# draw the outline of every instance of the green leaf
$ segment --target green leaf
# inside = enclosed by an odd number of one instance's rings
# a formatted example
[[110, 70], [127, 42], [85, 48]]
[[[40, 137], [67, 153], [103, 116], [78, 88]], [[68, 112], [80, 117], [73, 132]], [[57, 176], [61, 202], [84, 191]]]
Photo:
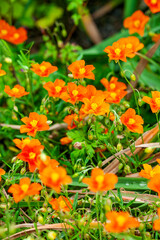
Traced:
[[131, 190], [140, 191], [149, 190], [149, 188], [147, 186], [148, 180], [144, 178], [133, 178], [119, 177], [118, 179], [118, 183], [116, 184], [116, 188], [124, 188], [126, 190]]
[[137, 236], [128, 234], [129, 233], [122, 233], [116, 234], [118, 233], [115, 233], [111, 235], [113, 236], [117, 239], [133, 240], [142, 240], [142, 237]]

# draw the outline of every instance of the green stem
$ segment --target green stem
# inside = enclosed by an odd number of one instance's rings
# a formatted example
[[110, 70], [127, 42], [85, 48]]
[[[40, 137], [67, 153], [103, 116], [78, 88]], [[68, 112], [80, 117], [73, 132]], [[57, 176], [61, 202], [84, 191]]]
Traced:
[[98, 191], [96, 194], [96, 212], [98, 225], [99, 233], [100, 240], [102, 240], [102, 233], [101, 235], [102, 231], [101, 233], [101, 227], [99, 223], [99, 204], [100, 206], [99, 198], [100, 196]]
[[[136, 96], [136, 92], [132, 85], [127, 78], [124, 72], [120, 63], [120, 61], [118, 61], [119, 66], [122, 72], [125, 79], [131, 88], [133, 92], [135, 100], [135, 102], [137, 107], [138, 115], [140, 115], [140, 110], [138, 104], [137, 97]], [[142, 143], [144, 143], [143, 136], [144, 135], [140, 134], [141, 135]]]
[[35, 106], [34, 105], [34, 99], [33, 94], [32, 81], [31, 77], [29, 73], [30, 72], [26, 72], [26, 74], [27, 82], [29, 80], [30, 91], [32, 104], [33, 110]]
[[137, 99], [136, 97], [136, 93], [135, 90], [132, 85], [129, 81], [124, 73], [124, 72], [121, 65], [119, 61], [118, 62], [119, 66], [121, 70], [121, 72], [122, 72], [125, 79], [131, 88], [134, 94], [135, 101], [137, 108], [138, 113], [140, 116], [140, 112]]

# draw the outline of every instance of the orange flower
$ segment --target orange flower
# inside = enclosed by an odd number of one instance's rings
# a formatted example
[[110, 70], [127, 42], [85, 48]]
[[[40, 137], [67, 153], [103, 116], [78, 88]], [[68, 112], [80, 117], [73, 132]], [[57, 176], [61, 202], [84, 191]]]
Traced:
[[130, 34], [137, 33], [142, 36], [144, 35], [144, 31], [146, 23], [148, 22], [150, 18], [148, 16], [144, 15], [142, 11], [138, 10], [136, 11], [131, 15], [133, 16], [127, 17], [124, 21], [124, 27], [129, 29], [129, 32]]
[[43, 188], [40, 184], [36, 183], [31, 183], [30, 179], [28, 178], [25, 178], [21, 179], [19, 184], [13, 184], [8, 190], [8, 192], [13, 194], [13, 197], [16, 203], [17, 203], [23, 199], [24, 197], [28, 196], [35, 195], [39, 194], [39, 191]]
[[107, 46], [104, 50], [104, 52], [108, 53], [108, 56], [110, 61], [113, 60], [120, 60], [125, 62], [127, 61], [126, 56], [127, 56], [126, 53], [127, 49], [126, 49], [124, 44], [122, 44], [117, 41], [118, 42], [115, 42], [111, 45], [113, 46]]
[[142, 102], [143, 101], [149, 104], [153, 113], [157, 113], [160, 109], [160, 92], [158, 91], [151, 91], [152, 95], [152, 98], [145, 96], [142, 98]]
[[[19, 139], [14, 139], [13, 141], [15, 144], [19, 149], [23, 149], [24, 147], [24, 146], [28, 145], [31, 141], [29, 137], [26, 138], [21, 140]], [[38, 139], [38, 141], [39, 141], [39, 140]]]
[[157, 209], [157, 210], [159, 218], [159, 219], [156, 219], [153, 223], [153, 228], [155, 231], [159, 231], [160, 230], [160, 208]]
[[156, 159], [156, 160], [160, 165], [160, 159]]
[[21, 27], [17, 29], [13, 26], [10, 26], [6, 21], [2, 20], [0, 20], [0, 39], [3, 39], [14, 44], [18, 44], [23, 43], [26, 39], [27, 41], [27, 31], [22, 27]]
[[42, 153], [42, 154], [39, 155], [37, 159], [37, 167], [40, 173], [41, 172], [47, 167], [50, 166], [53, 168], [57, 167], [59, 164], [57, 160], [53, 159], [52, 159], [48, 156], [46, 156], [46, 155]]
[[1, 69], [2, 65], [0, 62], [0, 76], [2, 76], [6, 75], [6, 72], [5, 71]]
[[96, 89], [95, 86], [91, 85], [87, 85], [85, 95], [84, 93], [84, 98], [90, 99], [94, 96], [99, 96], [97, 95], [102, 96], [103, 95], [103, 91], [99, 90]]
[[145, 169], [140, 171], [142, 172], [139, 172], [139, 175], [142, 177], [149, 179], [153, 178], [156, 174], [160, 174], [160, 166], [158, 165], [152, 169], [152, 167], [151, 166], [147, 164], [143, 164], [143, 168]]
[[21, 159], [23, 161], [28, 162], [29, 166], [29, 170], [32, 172], [34, 172], [34, 171], [37, 167], [37, 159], [41, 152], [44, 148], [43, 144], [42, 146], [40, 142], [40, 141], [36, 139], [32, 139], [29, 144], [24, 145], [23, 149], [22, 147], [22, 152], [17, 155], [17, 158]]
[[92, 65], [86, 65], [85, 67], [85, 61], [83, 60], [78, 60], [74, 62], [67, 68], [72, 72], [74, 79], [79, 79], [86, 78], [90, 79], [95, 80], [95, 75], [91, 72], [96, 68]]
[[19, 85], [15, 85], [11, 90], [10, 87], [7, 85], [5, 85], [5, 89], [4, 90], [8, 95], [12, 97], [19, 98], [21, 97], [29, 94], [29, 92], [26, 92], [24, 87], [23, 87]]
[[154, 191], [157, 192], [159, 197], [160, 197], [160, 174], [156, 174], [153, 178], [152, 177], [148, 184], [148, 188], [149, 188]]
[[77, 115], [79, 114], [70, 114], [72, 115], [67, 115], [64, 119], [63, 121], [68, 124], [68, 127], [66, 127], [70, 130], [73, 129], [77, 127], [76, 122], [79, 122], [80, 120], [79, 116]]
[[158, 42], [160, 39], [160, 34], [154, 34], [153, 38], [152, 36], [152, 41], [154, 42]]
[[104, 102], [104, 96], [94, 96], [90, 99], [84, 98], [83, 100], [84, 104], [82, 106], [80, 110], [80, 114], [89, 115], [89, 114], [100, 115], [104, 115], [105, 113], [109, 113], [109, 104]]
[[105, 228], [108, 232], [119, 233], [124, 232], [131, 228], [135, 228], [139, 227], [140, 224], [136, 218], [130, 216], [128, 212], [121, 212], [111, 211], [107, 213], [106, 212], [107, 221], [110, 221], [105, 224]]
[[0, 169], [0, 182], [1, 180], [1, 176], [5, 174], [5, 169], [4, 171], [1, 167]]
[[53, 206], [51, 207], [56, 211], [61, 211], [66, 212], [66, 211], [68, 212], [73, 209], [72, 205], [73, 205], [74, 200], [69, 199], [69, 200], [65, 197], [63, 196], [58, 197], [60, 198], [55, 198], [54, 200], [53, 197], [49, 203]]
[[122, 115], [120, 119], [123, 124], [132, 132], [141, 133], [143, 133], [143, 127], [142, 125], [144, 122], [141, 116], [137, 115], [136, 114], [135, 110], [131, 108], [130, 108], [123, 114]]
[[84, 86], [80, 85], [77, 86], [75, 83], [70, 82], [69, 84], [68, 82], [67, 88], [68, 92], [62, 94], [61, 97], [64, 101], [69, 102], [73, 104], [75, 104], [77, 102], [82, 101], [82, 99], [83, 99], [86, 92], [86, 88]]
[[0, 20], [0, 39], [8, 40], [7, 39], [9, 38], [10, 30], [10, 25], [4, 20]]
[[42, 77], [47, 77], [52, 73], [58, 70], [59, 69], [55, 66], [52, 66], [51, 63], [43, 61], [41, 64], [35, 63], [37, 64], [32, 64], [32, 66], [31, 70], [38, 75]]
[[39, 115], [38, 113], [34, 112], [33, 112], [29, 114], [29, 117], [25, 117], [20, 120], [26, 124], [27, 125], [22, 125], [20, 128], [20, 132], [22, 133], [27, 132], [27, 135], [29, 135], [33, 137], [35, 137], [37, 131], [44, 131], [49, 129], [49, 125], [47, 123], [47, 117], [44, 115]]
[[17, 29], [13, 26], [11, 27], [10, 28], [10, 35], [6, 40], [12, 43], [13, 44], [20, 44], [27, 40], [28, 36], [27, 38], [27, 31], [22, 27], [21, 27]]
[[105, 87], [108, 90], [104, 92], [105, 98], [107, 102], [112, 103], [119, 103], [123, 97], [127, 94], [127, 91], [124, 90], [128, 87], [123, 83], [121, 82], [117, 82], [118, 78], [114, 77], [112, 77], [110, 81], [110, 82], [105, 78], [102, 79], [101, 82]]
[[64, 137], [60, 139], [61, 145], [66, 145], [72, 142], [72, 141], [73, 140], [68, 137]]
[[94, 168], [91, 173], [91, 178], [85, 178], [81, 181], [84, 183], [88, 185], [89, 185], [89, 189], [94, 192], [103, 191], [107, 191], [113, 189], [114, 189], [115, 185], [118, 181], [118, 177], [115, 174], [109, 173], [104, 174], [103, 170], [99, 168]]
[[43, 87], [47, 90], [50, 97], [54, 97], [61, 98], [61, 94], [65, 92], [66, 92], [67, 88], [66, 89], [65, 83], [64, 81], [60, 79], [56, 79], [54, 83], [52, 82], [51, 81], [44, 84]]
[[71, 183], [72, 181], [71, 177], [67, 175], [67, 174], [66, 170], [62, 167], [57, 167], [53, 168], [50, 166], [48, 167], [47, 167], [41, 172], [40, 173], [40, 178], [44, 185], [45, 185], [53, 189], [58, 193], [60, 193], [61, 186], [67, 184]]
[[145, 0], [143, 1], [147, 4], [145, 5], [149, 5], [148, 6], [153, 14], [154, 13], [160, 12], [160, 0]]
[[117, 41], [118, 42], [122, 44], [125, 44], [125, 48], [127, 49], [126, 54], [127, 57], [132, 58], [135, 56], [137, 51], [141, 50], [144, 46], [144, 44], [142, 43], [140, 43], [139, 39], [137, 37], [133, 36], [130, 36], [126, 38], [122, 38]]

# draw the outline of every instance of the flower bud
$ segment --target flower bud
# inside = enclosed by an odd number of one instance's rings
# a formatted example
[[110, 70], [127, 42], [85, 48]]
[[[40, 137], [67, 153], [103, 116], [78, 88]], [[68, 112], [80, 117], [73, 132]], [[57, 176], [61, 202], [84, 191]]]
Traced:
[[118, 168], [120, 171], [123, 167], [124, 166], [123, 163], [120, 163], [118, 167]]
[[32, 199], [35, 201], [40, 201], [40, 196], [38, 195], [34, 195]]
[[117, 150], [120, 151], [124, 148], [123, 147], [121, 143], [118, 143], [117, 146]]
[[102, 166], [102, 161], [99, 161], [98, 163], [98, 167], [101, 168]]
[[141, 107], [143, 103], [142, 99], [140, 97], [138, 100], [138, 105]]
[[42, 215], [38, 215], [38, 222], [43, 225], [44, 223], [45, 225], [44, 219]]
[[4, 60], [5, 62], [9, 64], [10, 63], [12, 63], [12, 59], [8, 57], [7, 56]]
[[20, 172], [23, 176], [26, 172], [26, 169], [27, 168], [23, 167]]
[[136, 81], [136, 77], [135, 74], [132, 74], [130, 77], [130, 78], [132, 81]]
[[56, 232], [52, 231], [50, 231], [50, 233], [49, 231], [47, 235], [49, 240], [55, 240], [57, 235]]
[[148, 154], [153, 152], [155, 150], [153, 148], [149, 147], [145, 149], [144, 152]]
[[131, 173], [131, 170], [129, 165], [126, 165], [124, 168], [124, 172], [127, 174]]

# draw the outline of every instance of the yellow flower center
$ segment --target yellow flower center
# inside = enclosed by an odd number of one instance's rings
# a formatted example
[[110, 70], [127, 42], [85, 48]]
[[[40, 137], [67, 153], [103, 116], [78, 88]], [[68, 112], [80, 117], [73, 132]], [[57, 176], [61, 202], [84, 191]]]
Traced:
[[111, 95], [110, 96], [114, 99], [116, 98], [117, 94], [113, 92], [109, 94]]
[[3, 29], [1, 31], [2, 35], [5, 35], [9, 32], [7, 30]]
[[36, 127], [36, 126], [38, 122], [37, 120], [33, 120], [29, 123], [33, 126], [31, 127]]
[[102, 184], [102, 183], [104, 180], [104, 176], [102, 175], [98, 175], [96, 178], [96, 182], [98, 182], [98, 184]]
[[116, 55], [118, 55], [119, 56], [121, 52], [121, 49], [120, 48], [116, 48], [115, 51]]
[[29, 158], [32, 159], [34, 159], [36, 155], [34, 152], [30, 152], [29, 154]]
[[133, 118], [129, 118], [129, 119], [128, 123], [131, 124], [131, 125], [135, 123], [135, 120]]
[[151, 0], [151, 4], [154, 4], [152, 5], [157, 4], [157, 0]]
[[156, 98], [155, 101], [158, 106], [159, 108], [160, 106], [160, 98]]
[[152, 169], [150, 172], [150, 176], [153, 177], [156, 173], [156, 171], [155, 173]]
[[75, 97], [76, 96], [78, 95], [78, 91], [77, 90], [73, 90], [72, 93]]
[[12, 88], [13, 93], [18, 93], [19, 91], [19, 89], [14, 87], [13, 90]]
[[30, 143], [30, 139], [24, 139], [23, 141], [23, 145], [29, 144]]
[[97, 110], [95, 109], [99, 106], [95, 103], [92, 103], [91, 106], [92, 109], [95, 110]]
[[97, 187], [100, 189], [102, 187], [104, 179], [104, 176], [102, 175], [98, 175], [95, 179], [98, 185]]
[[53, 182], [57, 182], [57, 181], [59, 178], [59, 174], [57, 173], [52, 173], [51, 178]]
[[66, 207], [66, 203], [62, 200], [59, 202], [59, 206], [61, 210], [62, 209]]
[[125, 217], [123, 216], [118, 216], [116, 220], [117, 220], [119, 226], [122, 227], [126, 221]]
[[86, 69], [84, 68], [80, 68], [79, 71], [80, 74], [84, 74], [86, 71]]
[[46, 67], [44, 66], [40, 66], [40, 69], [43, 73], [46, 69]]
[[140, 20], [135, 20], [134, 23], [134, 25], [137, 29], [140, 25]]
[[58, 86], [55, 87], [57, 93], [59, 93], [61, 91], [62, 87]]
[[15, 39], [18, 39], [19, 38], [19, 34], [17, 33], [15, 33], [14, 36]]
[[110, 89], [115, 89], [115, 86], [117, 86], [113, 83], [110, 84]]
[[131, 49], [133, 45], [130, 43], [129, 43], [125, 46], [130, 49]]
[[29, 185], [25, 184], [24, 183], [21, 187], [21, 189], [24, 190], [22, 191], [26, 193], [29, 187]]

